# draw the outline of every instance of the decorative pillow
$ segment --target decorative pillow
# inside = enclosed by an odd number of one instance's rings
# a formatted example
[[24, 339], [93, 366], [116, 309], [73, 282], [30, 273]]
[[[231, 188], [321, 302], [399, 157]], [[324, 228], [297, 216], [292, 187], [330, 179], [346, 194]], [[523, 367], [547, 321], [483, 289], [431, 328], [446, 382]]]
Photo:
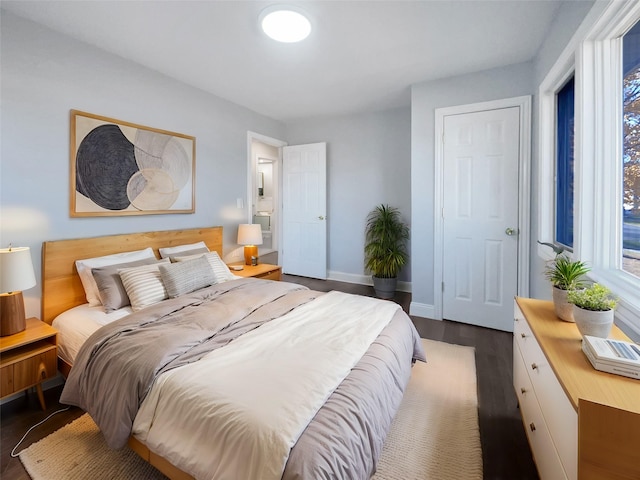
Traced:
[[205, 256], [203, 255], [193, 259], [176, 263], [172, 263], [159, 266], [160, 274], [169, 298], [174, 298], [187, 293], [215, 284], [216, 280], [213, 270]]
[[155, 264], [123, 269], [119, 270], [119, 274], [131, 304], [132, 310], [135, 312], [168, 298], [168, 296], [160, 275], [159, 266], [162, 264], [170, 264], [169, 259], [164, 259]]
[[181, 262], [194, 259], [201, 256], [207, 258], [215, 276], [215, 283], [219, 283], [236, 279], [236, 278], [231, 272], [228, 267], [219, 256], [217, 252], [214, 251], [201, 255], [181, 256], [172, 258], [177, 262]]
[[91, 306], [96, 306], [101, 304], [97, 285], [91, 272], [92, 268], [96, 268], [149, 258], [156, 259], [153, 249], [149, 247], [142, 250], [121, 253], [98, 257], [79, 260], [76, 261], [76, 268], [84, 288], [87, 301]]
[[180, 252], [176, 255], [169, 255], [168, 257], [171, 261], [172, 262], [177, 262], [176, 258], [179, 257], [191, 256], [195, 257], [197, 256], [201, 256], [204, 254], [209, 253], [209, 250], [205, 248], [197, 248], [199, 249], [187, 250], [189, 251]]
[[169, 256], [177, 254], [188, 255], [200, 253], [205, 253], [209, 252], [209, 250], [205, 243], [203, 241], [195, 243], [182, 245], [173, 247], [167, 247], [159, 248], [159, 251], [161, 258], [168, 258]]
[[93, 268], [91, 271], [98, 289], [99, 297], [106, 313], [108, 313], [131, 304], [118, 271], [121, 269], [157, 263], [157, 259], [155, 257], [136, 261], [107, 266], [105, 267]]

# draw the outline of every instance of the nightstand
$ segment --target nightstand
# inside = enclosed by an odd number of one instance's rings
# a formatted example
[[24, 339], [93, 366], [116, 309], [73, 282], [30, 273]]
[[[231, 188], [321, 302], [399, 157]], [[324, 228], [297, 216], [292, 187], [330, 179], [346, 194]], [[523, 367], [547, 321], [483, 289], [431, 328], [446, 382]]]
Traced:
[[277, 265], [267, 264], [259, 264], [255, 266], [242, 264], [233, 264], [233, 266], [240, 265], [244, 268], [238, 271], [231, 269], [231, 272], [235, 275], [243, 277], [250, 277], [257, 278], [280, 281], [281, 277], [282, 267]]
[[36, 318], [32, 317], [26, 320], [26, 330], [9, 336], [0, 337], [0, 397], [4, 397], [27, 389], [35, 385], [42, 410], [46, 409], [41, 385], [43, 381], [57, 376], [57, 330]]

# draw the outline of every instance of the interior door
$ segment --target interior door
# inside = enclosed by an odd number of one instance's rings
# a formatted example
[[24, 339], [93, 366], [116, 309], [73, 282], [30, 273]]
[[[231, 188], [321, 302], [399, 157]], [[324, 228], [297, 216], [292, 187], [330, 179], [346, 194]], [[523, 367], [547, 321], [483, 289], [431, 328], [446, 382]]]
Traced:
[[327, 249], [326, 214], [326, 143], [311, 144], [283, 147], [282, 222], [282, 261], [283, 273], [321, 279], [327, 279], [327, 264], [326, 253]]
[[443, 318], [502, 330], [511, 331], [513, 322], [513, 299], [517, 292], [518, 272], [518, 184], [520, 124], [518, 107], [444, 116], [443, 275]]

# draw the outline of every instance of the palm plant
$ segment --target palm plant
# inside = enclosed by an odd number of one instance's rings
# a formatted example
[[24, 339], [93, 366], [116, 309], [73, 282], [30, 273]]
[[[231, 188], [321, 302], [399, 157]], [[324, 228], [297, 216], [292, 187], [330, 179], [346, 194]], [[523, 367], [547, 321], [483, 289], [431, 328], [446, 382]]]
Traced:
[[572, 290], [584, 288], [584, 275], [590, 271], [585, 262], [579, 261], [572, 261], [568, 256], [560, 254], [556, 256], [553, 262], [546, 267], [545, 274], [547, 279], [551, 282], [553, 286], [563, 290]]
[[406, 249], [406, 242], [409, 238], [409, 228], [403, 221], [398, 209], [382, 204], [374, 208], [367, 216], [365, 254], [365, 267], [374, 277], [383, 278], [396, 278], [400, 270], [406, 264], [408, 257]]

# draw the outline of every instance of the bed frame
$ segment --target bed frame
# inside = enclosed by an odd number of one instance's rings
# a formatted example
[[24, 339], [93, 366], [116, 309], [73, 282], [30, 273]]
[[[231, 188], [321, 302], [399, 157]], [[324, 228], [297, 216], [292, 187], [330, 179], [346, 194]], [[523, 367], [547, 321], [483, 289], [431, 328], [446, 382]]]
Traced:
[[[203, 241], [211, 251], [216, 251], [222, 258], [222, 226], [180, 230], [156, 231], [151, 232], [113, 235], [107, 236], [43, 242], [42, 253], [42, 306], [41, 319], [50, 325], [57, 315], [71, 308], [86, 303], [85, 293], [76, 269], [75, 260], [143, 249], [149, 247], [153, 249], [156, 257], [160, 258], [158, 249]], [[193, 478], [166, 460], [150, 451], [144, 444], [131, 437], [128, 445], [144, 459], [172, 479], [190, 479]], [[71, 369], [71, 365], [58, 358], [58, 369], [66, 377]]]
[[[216, 251], [222, 258], [222, 227], [207, 227], [194, 229], [161, 231], [115, 235], [43, 242], [42, 251], [42, 286], [41, 319], [49, 325], [61, 313], [74, 307], [86, 303], [85, 292], [76, 269], [75, 260], [89, 258], [143, 249], [149, 247], [153, 249], [156, 257], [160, 258], [158, 248], [168, 247], [204, 241], [211, 251]], [[58, 368], [66, 378], [72, 366], [58, 358]]]

